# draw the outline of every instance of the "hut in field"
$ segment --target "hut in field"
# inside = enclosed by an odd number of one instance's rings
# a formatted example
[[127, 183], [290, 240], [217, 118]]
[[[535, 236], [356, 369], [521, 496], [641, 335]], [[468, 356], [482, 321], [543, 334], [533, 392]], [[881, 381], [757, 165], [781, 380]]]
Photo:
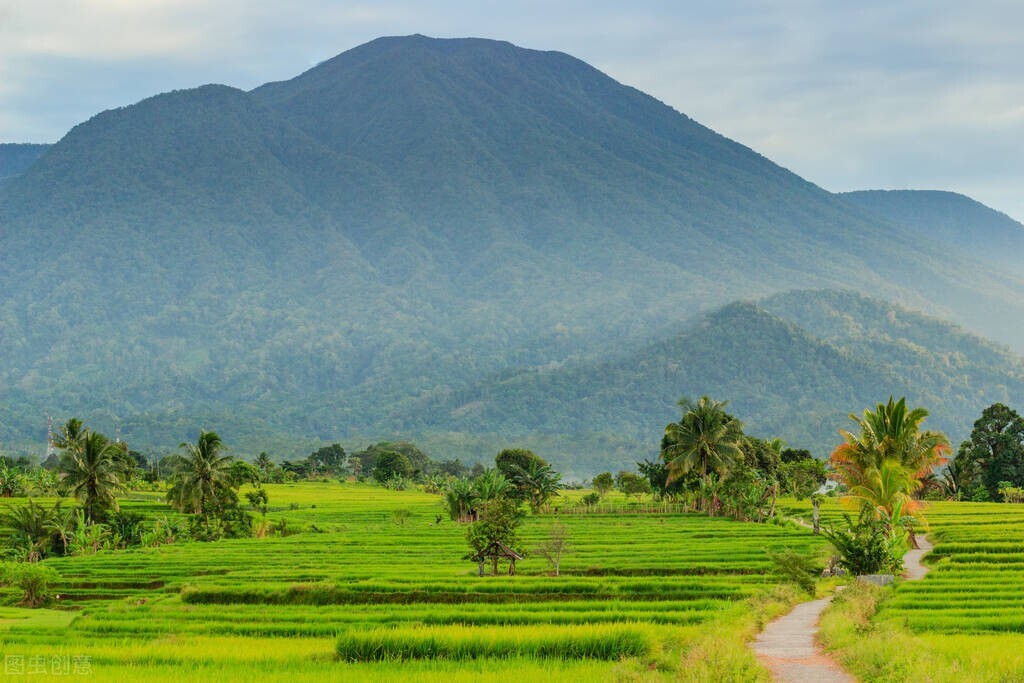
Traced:
[[478, 576], [485, 576], [485, 562], [489, 559], [492, 563], [492, 568], [493, 574], [497, 575], [499, 561], [503, 559], [509, 561], [509, 568], [508, 573], [510, 576], [515, 574], [515, 562], [524, 558], [500, 541], [493, 541], [478, 553], [469, 558], [478, 563]]

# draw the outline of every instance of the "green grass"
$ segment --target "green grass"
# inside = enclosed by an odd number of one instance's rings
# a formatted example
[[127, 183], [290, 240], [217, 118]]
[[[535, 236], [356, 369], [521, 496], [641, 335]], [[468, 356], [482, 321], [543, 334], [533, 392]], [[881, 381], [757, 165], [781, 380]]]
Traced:
[[[477, 577], [475, 564], [466, 560], [465, 528], [446, 519], [438, 495], [388, 491], [363, 484], [308, 483], [268, 486], [271, 517], [303, 532], [291, 536], [190, 543], [45, 560], [63, 574], [58, 609], [45, 612], [68, 617], [61, 622], [0, 616], [0, 647], [6, 652], [35, 656], [74, 654], [91, 657], [94, 680], [364, 680], [632, 680], [756, 680], [765, 674], [744, 646], [765, 618], [793, 604], [794, 594], [777, 592], [765, 548], [789, 548], [808, 553], [820, 552], [822, 541], [796, 525], [755, 525], [688, 514], [643, 514], [557, 515], [570, 532], [573, 551], [563, 558], [560, 577], [549, 576], [545, 561], [531, 556], [519, 563], [517, 576]], [[555, 515], [528, 516], [521, 533], [521, 549], [528, 551], [543, 539]], [[166, 515], [156, 495], [134, 495], [122, 507]], [[405, 524], [394, 523], [393, 511], [409, 510]]]
[[[823, 617], [822, 639], [852, 673], [865, 681], [943, 681], [956, 682], [1024, 680], [1024, 506], [1014, 504], [935, 502], [925, 507], [924, 514], [935, 547], [925, 561], [932, 569], [921, 581], [901, 582], [891, 590], [879, 591], [856, 586], [843, 593]], [[823, 519], [837, 520], [842, 510], [837, 502], [829, 499], [822, 508]], [[788, 503], [786, 513], [809, 518], [809, 503]]]

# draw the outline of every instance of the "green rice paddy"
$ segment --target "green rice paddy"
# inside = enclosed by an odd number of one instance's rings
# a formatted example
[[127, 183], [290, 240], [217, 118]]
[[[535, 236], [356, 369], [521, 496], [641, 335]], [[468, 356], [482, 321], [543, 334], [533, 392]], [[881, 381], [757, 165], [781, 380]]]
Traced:
[[[395, 492], [356, 484], [267, 485], [273, 521], [285, 519], [295, 535], [174, 545], [45, 560], [63, 575], [55, 610], [0, 610], [0, 650], [25, 662], [88, 661], [90, 680], [410, 680], [414, 681], [699, 680], [703, 666], [741, 672], [739, 681], [765, 678], [741, 643], [775, 604], [765, 597], [776, 589], [765, 550], [788, 548], [819, 554], [824, 543], [796, 525], [757, 525], [682, 513], [556, 515], [570, 532], [572, 551], [563, 558], [560, 577], [550, 576], [544, 560], [529, 556], [517, 565], [518, 575], [477, 577], [477, 565], [466, 560], [465, 528], [446, 519], [438, 496], [416, 492]], [[520, 547], [528, 551], [543, 539], [556, 514], [527, 517]], [[155, 515], [168, 514], [157, 494], [136, 494], [124, 505]], [[736, 647], [707, 657], [700, 653], [727, 645], [708, 640], [734, 634]]]

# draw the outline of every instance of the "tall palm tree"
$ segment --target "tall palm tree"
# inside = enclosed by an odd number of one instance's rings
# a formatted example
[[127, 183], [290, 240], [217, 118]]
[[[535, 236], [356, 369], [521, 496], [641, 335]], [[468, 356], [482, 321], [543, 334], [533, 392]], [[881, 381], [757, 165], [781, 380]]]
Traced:
[[117, 458], [118, 448], [102, 434], [86, 429], [77, 440], [69, 442], [61, 461], [61, 470], [65, 473], [64, 484], [81, 503], [87, 517], [91, 523], [101, 519], [108, 509], [118, 510], [117, 495], [126, 492], [126, 488], [122, 481], [122, 468]]
[[62, 450], [68, 450], [80, 444], [84, 439], [88, 430], [84, 427], [83, 422], [77, 418], [70, 418], [60, 429], [53, 439], [55, 447]]
[[949, 440], [942, 432], [922, 431], [921, 427], [929, 413], [923, 408], [908, 409], [905, 397], [895, 401], [891, 396], [886, 404], [878, 404], [874, 410], [866, 409], [862, 416], [850, 415], [850, 419], [857, 423], [859, 433], [840, 430], [845, 442], [835, 449], [831, 456], [832, 465], [847, 481], [848, 485], [855, 482], [869, 467], [880, 468], [883, 461], [894, 460], [906, 468], [919, 480], [945, 461], [945, 456], [950, 450]]
[[216, 432], [201, 431], [196, 443], [182, 443], [179, 447], [185, 449], [185, 455], [178, 457], [173, 478], [173, 483], [167, 494], [167, 500], [180, 511], [187, 511], [196, 514], [208, 513], [210, 505], [215, 503], [223, 491], [230, 488], [232, 456], [222, 454], [223, 444]]
[[[666, 427], [661, 456], [669, 468], [668, 483], [672, 482], [692, 470], [699, 471], [705, 490], [709, 490], [709, 477], [713, 473], [723, 476], [744, 457], [740, 446], [743, 435], [743, 424], [724, 410], [728, 402], [719, 402], [703, 395], [696, 404], [683, 400], [678, 403], [685, 411], [679, 422], [670, 424]], [[704, 503], [703, 508], [707, 510], [710, 502], [702, 496]]]

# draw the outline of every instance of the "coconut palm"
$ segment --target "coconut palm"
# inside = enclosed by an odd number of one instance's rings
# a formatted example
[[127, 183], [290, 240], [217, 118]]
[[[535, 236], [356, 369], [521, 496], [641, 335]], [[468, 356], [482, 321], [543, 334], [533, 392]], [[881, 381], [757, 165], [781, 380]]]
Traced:
[[219, 500], [221, 494], [230, 489], [232, 456], [222, 454], [223, 444], [216, 432], [201, 431], [196, 443], [183, 443], [179, 446], [186, 451], [185, 455], [177, 457], [172, 485], [167, 494], [168, 501], [180, 511], [204, 514], [209, 512], [209, 508]]
[[894, 459], [888, 459], [883, 461], [879, 467], [869, 467], [857, 483], [850, 487], [843, 499], [855, 502], [861, 507], [871, 510], [877, 518], [883, 521], [890, 533], [902, 526], [901, 520], [918, 507], [918, 501], [913, 500], [912, 493], [921, 485], [909, 469]]
[[122, 479], [123, 473], [117, 457], [118, 447], [112, 443], [102, 434], [86, 429], [76, 441], [70, 441], [61, 460], [61, 470], [65, 473], [64, 484], [74, 497], [81, 501], [85, 514], [89, 521], [94, 522], [102, 518], [108, 509], [118, 510], [117, 495], [127, 491]]
[[[685, 411], [679, 422], [670, 424], [666, 427], [661, 456], [669, 468], [668, 483], [693, 470], [698, 471], [707, 490], [709, 476], [713, 473], [723, 476], [744, 457], [740, 446], [743, 435], [743, 426], [741, 422], [727, 413], [725, 409], [728, 402], [719, 402], [703, 395], [696, 404], [683, 400], [678, 403]], [[702, 496], [704, 503], [701, 508], [707, 509], [709, 501]]]
[[894, 460], [910, 471], [915, 479], [919, 480], [945, 461], [945, 456], [950, 450], [948, 439], [940, 432], [920, 430], [929, 413], [923, 408], [908, 409], [905, 397], [895, 401], [891, 396], [886, 404], [878, 404], [874, 410], [866, 409], [861, 417], [850, 414], [850, 419], [857, 423], [859, 433], [840, 430], [845, 442], [835, 449], [830, 459], [837, 472], [847, 480], [848, 485], [855, 484], [864, 471], [872, 467], [879, 469], [884, 460]]
[[62, 450], [67, 450], [81, 443], [84, 439], [88, 430], [84, 427], [83, 422], [77, 418], [70, 418], [60, 429], [53, 439], [55, 447]]

